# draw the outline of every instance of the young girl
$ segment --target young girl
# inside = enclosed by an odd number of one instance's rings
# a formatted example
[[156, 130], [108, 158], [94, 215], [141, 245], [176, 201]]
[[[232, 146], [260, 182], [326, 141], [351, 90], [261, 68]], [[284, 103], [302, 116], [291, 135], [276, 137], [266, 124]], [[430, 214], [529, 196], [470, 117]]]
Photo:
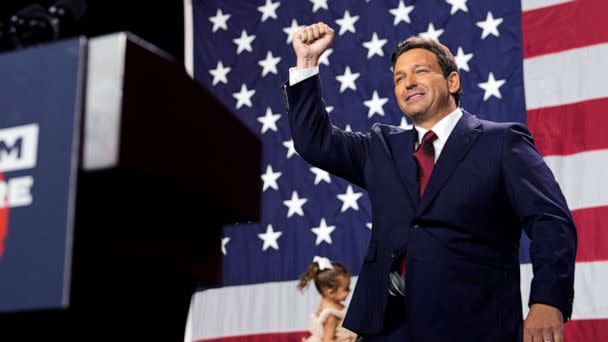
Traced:
[[342, 341], [356, 341], [357, 336], [352, 332], [342, 327], [342, 322], [346, 313], [346, 308], [341, 302], [346, 299], [350, 291], [350, 275], [344, 266], [337, 262], [333, 262], [326, 258], [319, 257], [315, 256], [312, 262], [305, 273], [300, 277], [298, 289], [302, 291], [308, 286], [311, 280], [314, 280], [315, 287], [321, 295], [321, 300], [318, 308], [311, 316], [311, 337], [302, 341], [311, 342]]

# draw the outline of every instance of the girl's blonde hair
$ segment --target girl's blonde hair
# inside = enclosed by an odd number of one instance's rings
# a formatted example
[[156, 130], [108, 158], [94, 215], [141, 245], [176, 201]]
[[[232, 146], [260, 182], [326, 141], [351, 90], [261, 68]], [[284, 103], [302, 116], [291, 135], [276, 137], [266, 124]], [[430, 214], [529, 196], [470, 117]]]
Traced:
[[332, 268], [328, 269], [320, 270], [319, 266], [317, 262], [312, 262], [309, 266], [305, 273], [300, 276], [297, 288], [301, 291], [307, 288], [311, 280], [314, 280], [315, 287], [320, 294], [323, 295], [323, 290], [328, 289], [336, 290], [339, 286], [338, 277], [343, 276], [345, 277], [350, 276], [348, 270], [341, 264], [335, 261], [331, 261]]

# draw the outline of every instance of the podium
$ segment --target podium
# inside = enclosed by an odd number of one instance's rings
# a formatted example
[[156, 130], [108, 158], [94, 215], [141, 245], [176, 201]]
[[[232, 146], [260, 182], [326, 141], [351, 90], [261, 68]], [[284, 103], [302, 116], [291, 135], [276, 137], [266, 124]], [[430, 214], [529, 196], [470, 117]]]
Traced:
[[63, 41], [0, 55], [0, 108], [4, 113], [0, 123], [0, 194], [5, 196], [0, 207], [0, 222], [6, 213], [0, 261], [0, 340], [95, 341], [182, 341], [190, 299], [197, 286], [215, 286], [221, 282], [221, 225], [229, 223], [258, 220], [260, 216], [260, 182], [261, 142], [221, 104], [186, 74], [183, 67], [162, 51], [129, 33], [117, 33], [90, 39], [81, 38]]

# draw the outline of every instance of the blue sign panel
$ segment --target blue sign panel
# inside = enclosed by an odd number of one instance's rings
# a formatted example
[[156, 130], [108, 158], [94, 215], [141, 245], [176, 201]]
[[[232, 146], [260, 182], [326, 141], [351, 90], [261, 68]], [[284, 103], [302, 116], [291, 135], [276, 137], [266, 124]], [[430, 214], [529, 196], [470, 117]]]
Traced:
[[79, 133], [85, 52], [85, 40], [73, 39], [0, 55], [0, 312], [39, 309], [61, 308], [68, 305], [76, 177], [78, 164]]

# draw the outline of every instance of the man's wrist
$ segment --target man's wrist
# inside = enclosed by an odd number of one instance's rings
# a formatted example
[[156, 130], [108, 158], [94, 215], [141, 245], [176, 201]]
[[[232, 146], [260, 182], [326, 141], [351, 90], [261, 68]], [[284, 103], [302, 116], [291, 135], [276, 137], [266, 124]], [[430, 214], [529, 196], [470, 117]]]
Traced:
[[296, 67], [297, 69], [301, 69], [310, 68], [318, 66], [318, 57], [311, 57], [309, 58], [298, 58], [296, 62]]

